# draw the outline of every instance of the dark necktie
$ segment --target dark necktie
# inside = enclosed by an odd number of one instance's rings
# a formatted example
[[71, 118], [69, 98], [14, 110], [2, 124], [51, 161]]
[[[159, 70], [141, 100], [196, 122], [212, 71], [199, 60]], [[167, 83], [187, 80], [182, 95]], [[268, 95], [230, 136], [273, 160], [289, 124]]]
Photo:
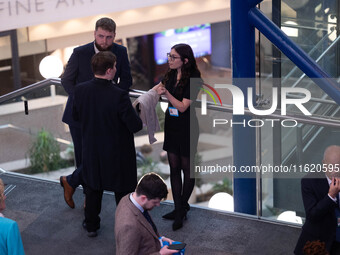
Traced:
[[143, 214], [144, 216], [151, 225], [154, 230], [157, 236], [157, 230], [156, 226], [152, 220], [147, 210], [144, 210]]

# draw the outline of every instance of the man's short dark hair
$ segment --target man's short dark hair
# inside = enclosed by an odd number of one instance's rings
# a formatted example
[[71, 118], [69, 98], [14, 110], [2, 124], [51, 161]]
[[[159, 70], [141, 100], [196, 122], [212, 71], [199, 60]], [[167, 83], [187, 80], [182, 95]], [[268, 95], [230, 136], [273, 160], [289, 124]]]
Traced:
[[154, 173], [148, 173], [143, 176], [140, 180], [137, 186], [136, 191], [136, 192], [138, 196], [143, 195], [145, 195], [149, 200], [158, 198], [162, 200], [162, 199], [166, 199], [168, 193], [167, 186], [164, 181], [158, 174]]
[[106, 31], [113, 32], [115, 33], [116, 31], [116, 23], [110, 18], [105, 17], [98, 20], [97, 21], [95, 26], [95, 30], [97, 31], [99, 27]]
[[92, 57], [91, 64], [93, 73], [96, 75], [105, 75], [107, 69], [112, 68], [113, 68], [114, 65], [116, 61], [116, 56], [110, 51], [100, 51]]

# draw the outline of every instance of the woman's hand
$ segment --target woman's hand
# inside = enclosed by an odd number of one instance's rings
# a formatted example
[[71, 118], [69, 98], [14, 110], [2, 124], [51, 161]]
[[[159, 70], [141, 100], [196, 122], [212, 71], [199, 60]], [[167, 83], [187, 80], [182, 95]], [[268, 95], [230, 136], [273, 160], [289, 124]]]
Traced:
[[165, 95], [167, 91], [167, 89], [165, 87], [161, 86], [159, 86], [156, 91], [157, 91], [158, 95]]
[[160, 82], [159, 84], [155, 85], [152, 89], [156, 91], [158, 95], [164, 95], [167, 91], [164, 85]]
[[158, 91], [156, 90], [160, 87], [164, 87], [164, 85], [160, 82], [159, 84], [155, 85], [152, 89], [156, 91]]

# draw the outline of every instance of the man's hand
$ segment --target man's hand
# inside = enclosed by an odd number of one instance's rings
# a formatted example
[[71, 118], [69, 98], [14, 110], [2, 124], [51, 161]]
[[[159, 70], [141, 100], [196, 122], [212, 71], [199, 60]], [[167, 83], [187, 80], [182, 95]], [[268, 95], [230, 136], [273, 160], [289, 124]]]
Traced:
[[175, 241], [171, 239], [163, 236], [162, 239], [162, 241], [165, 241], [169, 243], [169, 244], [173, 244], [171, 243]]
[[178, 250], [172, 250], [168, 249], [168, 247], [166, 244], [162, 249], [161, 247], [160, 254], [162, 255], [166, 255], [171, 254], [178, 253]]
[[337, 178], [333, 177], [332, 179], [332, 183], [331, 181], [329, 191], [328, 193], [331, 197], [335, 199], [336, 197], [337, 199], [338, 194], [340, 191], [340, 178]]

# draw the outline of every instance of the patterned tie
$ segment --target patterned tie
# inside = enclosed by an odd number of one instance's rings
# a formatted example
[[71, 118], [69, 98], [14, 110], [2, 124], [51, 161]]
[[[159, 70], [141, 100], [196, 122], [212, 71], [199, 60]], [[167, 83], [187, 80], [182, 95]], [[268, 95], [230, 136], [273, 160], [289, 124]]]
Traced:
[[157, 230], [156, 226], [152, 220], [147, 210], [144, 210], [143, 214], [144, 216], [151, 225], [154, 230], [157, 236]]

